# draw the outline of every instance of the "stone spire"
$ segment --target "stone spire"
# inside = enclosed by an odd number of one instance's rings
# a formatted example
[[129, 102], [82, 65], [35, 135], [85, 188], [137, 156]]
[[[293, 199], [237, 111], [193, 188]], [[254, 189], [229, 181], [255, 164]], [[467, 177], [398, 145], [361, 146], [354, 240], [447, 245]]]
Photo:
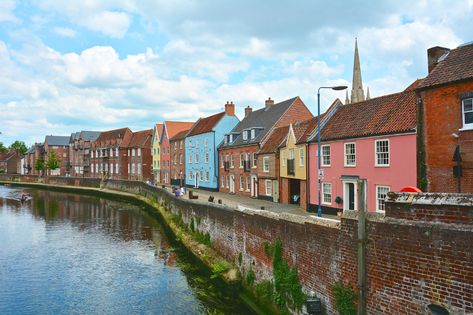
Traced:
[[346, 94], [345, 105], [350, 103], [350, 100], [348, 96], [348, 90], [346, 90]]
[[360, 63], [357, 44], [357, 40], [355, 37], [355, 51], [354, 56], [353, 77], [352, 85], [351, 98], [351, 102], [354, 103], [358, 102], [363, 101], [365, 100], [363, 88], [362, 83], [361, 72]]
[[367, 87], [367, 91], [366, 100], [369, 100], [370, 98], [370, 94], [369, 87]]

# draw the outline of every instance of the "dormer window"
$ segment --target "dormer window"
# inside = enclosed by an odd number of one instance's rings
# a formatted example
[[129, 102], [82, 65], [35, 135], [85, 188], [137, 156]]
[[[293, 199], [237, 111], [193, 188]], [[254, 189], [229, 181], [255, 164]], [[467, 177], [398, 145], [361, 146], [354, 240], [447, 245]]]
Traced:
[[228, 137], [230, 136], [226, 135], [224, 137], [224, 144], [227, 144], [228, 142]]
[[244, 141], [248, 140], [248, 131], [246, 130], [244, 131], [243, 132], [243, 139]]
[[233, 141], [233, 134], [230, 134], [229, 137], [229, 143], [232, 143]]
[[256, 135], [256, 131], [257, 130], [253, 129], [251, 131], [251, 139], [255, 139]]

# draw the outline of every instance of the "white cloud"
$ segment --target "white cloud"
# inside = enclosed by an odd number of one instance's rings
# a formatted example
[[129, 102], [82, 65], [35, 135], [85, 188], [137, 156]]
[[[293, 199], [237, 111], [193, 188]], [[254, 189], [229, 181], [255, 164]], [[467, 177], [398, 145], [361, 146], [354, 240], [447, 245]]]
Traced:
[[54, 30], [54, 32], [61, 36], [65, 37], [72, 38], [76, 37], [77, 33], [73, 29], [64, 27], [55, 27]]
[[86, 19], [80, 21], [80, 24], [92, 30], [100, 32], [111, 37], [120, 38], [124, 36], [130, 26], [131, 20], [128, 14], [121, 12], [105, 11], [84, 18]]
[[0, 2], [0, 22], [8, 22], [19, 23], [21, 22], [15, 15], [13, 11], [15, 10], [16, 4], [14, 0], [3, 0], [1, 1]]

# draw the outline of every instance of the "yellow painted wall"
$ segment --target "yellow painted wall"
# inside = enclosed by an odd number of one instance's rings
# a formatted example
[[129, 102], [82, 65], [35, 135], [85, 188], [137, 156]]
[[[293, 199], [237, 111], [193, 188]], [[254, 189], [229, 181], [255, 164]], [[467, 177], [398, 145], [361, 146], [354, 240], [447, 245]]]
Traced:
[[161, 151], [159, 139], [160, 137], [159, 135], [161, 131], [158, 132], [157, 133], [155, 129], [155, 135], [154, 140], [152, 144], [152, 148], [151, 150], [153, 162], [152, 166], [152, 170], [154, 175], [155, 180], [160, 180], [159, 176], [160, 172], [160, 153]]
[[[280, 150], [280, 177], [292, 178], [297, 179], [306, 180], [307, 155], [307, 150], [305, 144], [295, 145], [296, 140], [292, 131], [292, 129], [289, 129], [289, 134], [287, 140], [287, 145]], [[295, 164], [294, 168], [295, 172], [295, 175], [287, 175], [287, 161], [290, 157], [290, 150], [294, 150], [294, 158]], [[300, 165], [300, 149], [302, 149], [303, 157], [302, 165]]]

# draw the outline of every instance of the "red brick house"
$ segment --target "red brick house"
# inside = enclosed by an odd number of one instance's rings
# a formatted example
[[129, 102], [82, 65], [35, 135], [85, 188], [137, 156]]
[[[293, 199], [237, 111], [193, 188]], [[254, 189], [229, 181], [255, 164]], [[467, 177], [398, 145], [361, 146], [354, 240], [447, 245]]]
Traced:
[[[225, 135], [223, 143], [219, 146], [219, 165], [220, 191], [255, 197], [259, 197], [258, 176], [258, 160], [257, 153], [268, 137], [271, 133], [273, 129], [299, 121], [305, 120], [312, 117], [310, 111], [299, 97], [294, 98], [275, 104], [271, 98], [265, 101], [265, 107], [261, 109], [254, 111], [248, 106], [245, 110], [245, 118], [229, 133]], [[243, 183], [243, 190], [235, 189]]]
[[105, 173], [109, 178], [116, 179], [128, 179], [128, 145], [134, 133], [128, 128], [122, 128], [109, 131], [102, 132], [98, 138], [91, 145], [91, 156], [90, 160], [92, 177], [102, 177]]
[[152, 128], [148, 130], [139, 131], [133, 133], [131, 138], [127, 146], [128, 164], [127, 162], [128, 178], [130, 180], [140, 180], [140, 181], [153, 179], [152, 172], [152, 166], [151, 143], [153, 132]]
[[22, 166], [20, 160], [21, 162], [22, 157], [20, 153], [15, 150], [11, 150], [1, 156], [0, 157], [0, 171], [10, 174], [20, 174]]
[[50, 152], [55, 152], [57, 157], [60, 162], [59, 168], [55, 170], [48, 170], [47, 172], [49, 176], [69, 176], [71, 169], [69, 161], [69, 136], [56, 136], [50, 135], [45, 137], [44, 146], [44, 158], [46, 161]]
[[418, 170], [419, 186], [428, 192], [473, 192], [473, 42], [451, 50], [440, 47], [434, 47], [427, 50], [429, 74], [417, 88], [416, 91], [419, 98], [418, 105]]
[[31, 175], [43, 175], [42, 172], [38, 171], [35, 169], [36, 161], [41, 158], [45, 159], [44, 154], [44, 144], [42, 143], [36, 143], [27, 151], [26, 158], [26, 174]]
[[81, 131], [79, 132], [72, 133], [69, 142], [69, 156], [71, 171], [71, 176], [90, 176], [91, 169], [90, 166], [91, 144], [97, 139], [101, 132], [95, 131]]
[[161, 152], [160, 159], [161, 169], [160, 167], [161, 177], [161, 183], [166, 184], [171, 184], [171, 154], [170, 139], [180, 132], [185, 130], [189, 130], [193, 126], [193, 122], [166, 121], [163, 123], [163, 127], [160, 142], [160, 146]]
[[190, 129], [179, 132], [170, 139], [171, 161], [171, 184], [181, 186], [185, 185], [186, 170], [185, 167], [185, 138], [188, 133]]

